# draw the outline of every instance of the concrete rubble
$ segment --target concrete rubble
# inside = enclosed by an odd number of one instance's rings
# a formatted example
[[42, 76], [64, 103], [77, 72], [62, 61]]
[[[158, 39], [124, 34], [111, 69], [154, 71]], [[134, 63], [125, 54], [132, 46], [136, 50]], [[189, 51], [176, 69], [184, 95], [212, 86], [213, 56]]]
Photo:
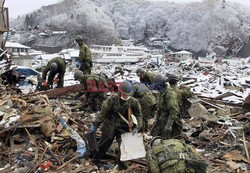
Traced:
[[[86, 133], [89, 129], [96, 114], [91, 112], [88, 108], [88, 104], [82, 99], [73, 99], [76, 93], [68, 93], [63, 91], [57, 92], [53, 91], [49, 92], [19, 92], [15, 87], [0, 85], [0, 172], [31, 172], [69, 172], [73, 173], [82, 172], [107, 172], [111, 173], [120, 172], [147, 172], [147, 166], [144, 158], [129, 161], [129, 168], [125, 171], [118, 171], [116, 163], [117, 152], [114, 148], [118, 143], [114, 143], [108, 153], [109, 158], [102, 161], [103, 165], [95, 165], [91, 160], [81, 157], [85, 147]], [[150, 68], [152, 71], [166, 75], [168, 73], [177, 73], [181, 75], [182, 79], [180, 85], [189, 86], [196, 96], [196, 97], [190, 100], [189, 116], [183, 117], [183, 132], [182, 136], [186, 143], [193, 145], [200, 154], [206, 159], [209, 166], [208, 172], [238, 172], [247, 173], [250, 169], [250, 160], [249, 156], [250, 144], [250, 101], [249, 97], [250, 87], [250, 64], [229, 60], [218, 64], [208, 65], [197, 62], [191, 63], [164, 63], [159, 67], [155, 66]], [[103, 65], [95, 64], [94, 69], [94, 73], [103, 73], [109, 77], [113, 77], [117, 82], [127, 79], [139, 81], [134, 71], [140, 67], [146, 68], [148, 63], [145, 61], [135, 65], [127, 64], [123, 65], [111, 64], [105, 66]], [[151, 137], [149, 133], [143, 135], [145, 149], [147, 150]], [[69, 72], [70, 76], [67, 80], [72, 81], [72, 72]], [[70, 82], [69, 86], [79, 85], [74, 82]], [[100, 131], [98, 130], [96, 136], [100, 137]]]

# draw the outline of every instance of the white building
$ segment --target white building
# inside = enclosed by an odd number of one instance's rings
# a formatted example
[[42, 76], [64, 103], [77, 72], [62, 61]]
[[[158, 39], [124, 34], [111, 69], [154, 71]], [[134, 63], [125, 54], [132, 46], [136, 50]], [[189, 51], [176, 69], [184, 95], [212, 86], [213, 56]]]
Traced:
[[191, 59], [193, 57], [193, 53], [183, 50], [178, 52], [172, 53], [172, 55], [173, 59], [177, 60], [178, 59], [180, 61], [184, 61], [188, 59]]
[[32, 67], [32, 61], [34, 58], [36, 56], [43, 53], [41, 51], [37, 51], [33, 50], [29, 47], [18, 43], [12, 42], [6, 42], [6, 44], [5, 46], [8, 51], [12, 56], [12, 60], [15, 65], [26, 66], [28, 67]]
[[92, 54], [94, 57], [93, 61], [99, 63], [107, 63], [111, 62], [118, 63], [133, 63], [137, 62], [146, 57], [147, 57], [149, 51], [148, 49], [144, 47], [128, 46], [119, 46], [111, 45], [113, 46], [95, 45], [90, 46]]
[[52, 36], [65, 36], [67, 33], [67, 31], [52, 31]]

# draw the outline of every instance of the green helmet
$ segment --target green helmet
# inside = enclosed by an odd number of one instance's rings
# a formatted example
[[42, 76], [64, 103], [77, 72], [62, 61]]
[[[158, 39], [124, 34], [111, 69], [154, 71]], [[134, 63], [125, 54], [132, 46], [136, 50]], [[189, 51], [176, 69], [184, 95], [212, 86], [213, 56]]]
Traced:
[[75, 40], [77, 43], [82, 42], [83, 42], [83, 37], [79, 35], [75, 38]]
[[74, 79], [77, 80], [78, 80], [83, 73], [81, 72], [83, 71], [79, 71], [79, 70], [75, 72], [74, 75]]
[[131, 83], [128, 81], [126, 80], [121, 83], [120, 84], [118, 87], [118, 90], [122, 93], [126, 94], [127, 95], [131, 95], [133, 91], [133, 89]]
[[156, 146], [162, 144], [163, 140], [163, 138], [159, 136], [154, 137], [151, 141], [150, 144], [151, 148], [152, 146]]
[[179, 76], [175, 74], [168, 74], [168, 81], [179, 81]]
[[144, 74], [145, 72], [142, 68], [138, 68], [136, 71], [137, 74]]
[[56, 71], [58, 67], [57, 63], [54, 62], [50, 64], [50, 71], [54, 72], [55, 71]]
[[154, 83], [165, 82], [165, 78], [162, 76], [164, 75], [158, 74], [154, 77]]

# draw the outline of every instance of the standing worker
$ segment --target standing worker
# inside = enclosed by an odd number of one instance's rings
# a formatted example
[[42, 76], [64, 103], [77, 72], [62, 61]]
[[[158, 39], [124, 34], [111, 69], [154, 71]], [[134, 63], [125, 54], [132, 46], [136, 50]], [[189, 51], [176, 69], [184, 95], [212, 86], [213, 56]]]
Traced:
[[80, 65], [79, 70], [80, 70], [84, 73], [82, 74], [91, 74], [91, 69], [93, 64], [92, 63], [92, 56], [91, 52], [89, 48], [84, 42], [82, 37], [81, 36], [77, 36], [75, 40], [76, 43], [78, 43], [80, 49], [79, 52], [79, 60], [80, 58], [79, 67]]
[[191, 92], [189, 87], [185, 86], [178, 87], [177, 84], [180, 79], [180, 77], [178, 75], [174, 74], [169, 74], [168, 76], [168, 80], [171, 88], [177, 93], [179, 106], [180, 108], [180, 116], [183, 117], [187, 117], [188, 113], [187, 111], [190, 106], [190, 102], [189, 104], [188, 99], [192, 97], [193, 95], [193, 93]]
[[[42, 86], [45, 87], [52, 88], [53, 86], [53, 81], [58, 82], [57, 87], [59, 88], [63, 87], [64, 83], [64, 76], [66, 69], [66, 64], [65, 59], [64, 59], [60, 57], [55, 57], [48, 62], [47, 66], [43, 69], [42, 76], [42, 81], [43, 79]], [[46, 81], [47, 73], [50, 72], [48, 78], [47, 83]], [[54, 77], [58, 74], [57, 78]]]
[[[119, 93], [111, 96], [106, 100], [103, 103], [100, 113], [95, 120], [92, 125], [90, 129], [90, 133], [95, 132], [100, 125], [103, 124], [101, 129], [102, 135], [98, 143], [98, 147], [99, 151], [94, 155], [94, 159], [102, 159], [110, 147], [115, 137], [120, 147], [121, 141], [121, 134], [132, 131], [134, 133], [138, 132], [142, 127], [142, 118], [141, 107], [139, 101], [133, 97], [131, 97], [132, 91], [132, 87], [131, 83], [127, 81], [123, 81], [118, 87]], [[126, 169], [126, 165], [119, 160], [118, 163], [120, 169]], [[134, 124], [129, 117], [131, 117], [133, 114], [137, 121], [137, 125]], [[118, 157], [120, 157], [120, 153], [119, 151]]]
[[[173, 88], [167, 86], [165, 82], [166, 82], [163, 76], [161, 75], [156, 75], [154, 82], [158, 85], [158, 87], [162, 86], [163, 90], [160, 94], [158, 103], [157, 108], [157, 115], [155, 124], [152, 131], [152, 135], [155, 136], [159, 136], [165, 139], [170, 139], [179, 136], [181, 133], [182, 127], [182, 123], [180, 119], [180, 110], [179, 106], [177, 93], [175, 92]], [[173, 81], [168, 81], [171, 82]]]

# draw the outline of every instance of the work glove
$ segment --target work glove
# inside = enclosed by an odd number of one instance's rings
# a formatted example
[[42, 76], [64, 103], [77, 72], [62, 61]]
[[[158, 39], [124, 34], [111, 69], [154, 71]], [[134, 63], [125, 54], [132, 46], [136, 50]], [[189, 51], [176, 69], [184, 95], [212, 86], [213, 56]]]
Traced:
[[43, 80], [42, 85], [42, 86], [46, 87], [47, 85], [47, 84], [46, 80]]
[[92, 124], [89, 132], [87, 133], [91, 134], [96, 132], [97, 131], [97, 127], [96, 126]]
[[134, 128], [132, 132], [132, 135], [136, 134], [136, 132], [137, 134], [139, 130], [137, 126], [135, 127]]

